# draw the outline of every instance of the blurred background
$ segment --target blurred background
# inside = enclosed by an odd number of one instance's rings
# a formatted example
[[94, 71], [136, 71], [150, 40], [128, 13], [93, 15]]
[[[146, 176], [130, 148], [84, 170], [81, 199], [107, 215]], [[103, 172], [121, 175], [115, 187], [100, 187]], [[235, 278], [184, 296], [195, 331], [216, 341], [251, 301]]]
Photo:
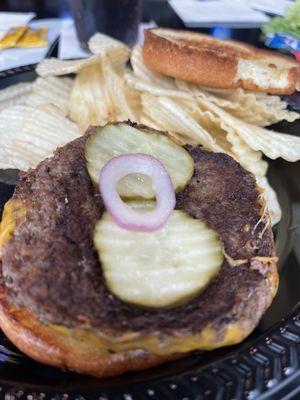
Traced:
[[[62, 59], [80, 58], [88, 56], [87, 43], [89, 37], [96, 31], [104, 32], [125, 42], [131, 46], [135, 43], [143, 41], [143, 28], [158, 26], [182, 29], [190, 29], [210, 34], [219, 38], [230, 38], [253, 44], [259, 47], [269, 46], [296, 55], [300, 48], [300, 1], [283, 0], [152, 0], [0, 0], [0, 48], [2, 39], [12, 26], [28, 24], [34, 29], [45, 27], [48, 44], [42, 48], [5, 48], [0, 51], [0, 70], [37, 62], [51, 53]], [[290, 5], [294, 6], [294, 10], [290, 12], [288, 23], [286, 20]]]

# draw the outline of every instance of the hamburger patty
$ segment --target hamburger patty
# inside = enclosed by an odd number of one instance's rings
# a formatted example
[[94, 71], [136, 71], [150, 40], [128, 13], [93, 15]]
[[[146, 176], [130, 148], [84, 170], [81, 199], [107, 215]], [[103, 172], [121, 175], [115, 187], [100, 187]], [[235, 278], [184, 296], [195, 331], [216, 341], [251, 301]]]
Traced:
[[[86, 326], [117, 334], [130, 330], [144, 332], [159, 331], [166, 334], [180, 331], [197, 332], [211, 322], [217, 330], [224, 323], [247, 319], [256, 324], [273, 297], [274, 291], [266, 277], [266, 271], [257, 257], [273, 257], [275, 253], [271, 228], [259, 222], [262, 206], [254, 178], [230, 157], [224, 154], [205, 151], [198, 147], [186, 147], [195, 162], [195, 171], [191, 181], [184, 191], [178, 194], [176, 207], [195, 218], [202, 218], [208, 226], [216, 230], [229, 258], [225, 258], [220, 272], [204, 291], [186, 304], [167, 310], [150, 310], [126, 304], [111, 294], [105, 285], [100, 264], [93, 246], [93, 235], [94, 225], [104, 211], [102, 199], [93, 186], [88, 173], [84, 156], [84, 147], [88, 134], [57, 150], [53, 157], [42, 162], [37, 168], [22, 174], [12, 199], [24, 201], [28, 208], [25, 221], [15, 229], [13, 236], [6, 241], [2, 249], [2, 268], [3, 282], [8, 289], [9, 301], [16, 307], [25, 307], [35, 314], [41, 322], [59, 324], [70, 327]], [[230, 265], [226, 259], [240, 260]]]

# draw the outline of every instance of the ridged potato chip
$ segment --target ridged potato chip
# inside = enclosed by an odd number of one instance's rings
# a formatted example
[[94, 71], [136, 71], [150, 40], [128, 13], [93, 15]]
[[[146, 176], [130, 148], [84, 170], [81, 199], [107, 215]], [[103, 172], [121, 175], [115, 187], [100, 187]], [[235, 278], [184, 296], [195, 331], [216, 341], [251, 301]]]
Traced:
[[86, 67], [100, 63], [104, 56], [108, 57], [111, 63], [116, 70], [125, 69], [125, 63], [129, 60], [130, 54], [129, 48], [119, 41], [110, 37], [100, 33], [97, 33], [91, 37], [88, 44], [91, 51], [94, 55], [86, 59], [72, 60], [60, 60], [56, 58], [45, 59], [37, 66], [36, 71], [40, 76], [44, 77], [46, 76], [65, 75], [78, 72]]
[[234, 117], [219, 107], [205, 100], [199, 99], [204, 108], [206, 108], [220, 117], [223, 122], [223, 126], [227, 125], [230, 128], [234, 129], [244, 142], [248, 144], [253, 150], [260, 151], [270, 158], [275, 159], [281, 157], [288, 161], [295, 161], [300, 160], [300, 137], [277, 132], [269, 130], [249, 124]]
[[150, 127], [154, 129], [160, 130], [164, 130], [163, 129], [160, 125], [155, 122], [148, 116], [144, 114], [142, 114], [139, 120], [141, 124], [145, 125], [146, 126]]
[[156, 122], [163, 130], [167, 130], [190, 137], [193, 141], [201, 144], [214, 151], [223, 151], [216, 143], [216, 142], [208, 132], [179, 105], [179, 104], [167, 97], [155, 97], [146, 93], [142, 95], [143, 113]]
[[264, 176], [267, 170], [268, 166], [267, 162], [262, 160], [262, 153], [252, 149], [237, 135], [233, 128], [231, 128], [224, 124], [221, 118], [209, 111], [204, 111], [199, 107], [197, 103], [185, 102], [187, 103], [181, 102], [181, 104], [189, 114], [192, 117], [211, 134], [219, 147], [226, 153], [234, 158], [245, 168], [251, 172], [257, 177], [261, 177]]
[[226, 153], [235, 158], [235, 155], [232, 150], [232, 145], [227, 139], [227, 132], [222, 127], [218, 118], [216, 118], [213, 114], [208, 111], [204, 111], [197, 107], [195, 109], [190, 111], [190, 115], [195, 118], [197, 122], [207, 130], [212, 136], [222, 151]]
[[188, 93], [194, 97], [194, 98], [201, 97], [202, 97], [218, 105], [223, 108], [227, 108], [226, 107], [230, 108], [232, 104], [229, 100], [218, 97], [213, 94], [206, 91], [200, 86], [196, 84], [190, 83], [182, 80], [176, 79], [175, 80], [175, 84], [178, 89], [179, 90], [184, 93]]
[[[132, 94], [133, 89], [126, 89], [124, 79], [113, 68], [108, 58], [104, 55], [100, 64], [86, 67], [77, 74], [70, 98], [70, 117], [73, 121], [77, 122], [83, 132], [86, 130], [89, 125], [103, 125], [108, 122], [124, 120], [128, 119], [137, 120], [137, 116], [133, 113], [136, 108]], [[132, 103], [133, 108], [129, 107]]]
[[175, 88], [171, 89], [162, 88], [157, 84], [149, 83], [145, 82], [129, 72], [127, 72], [124, 77], [125, 81], [129, 86], [134, 88], [139, 91], [148, 93], [157, 96], [165, 96], [173, 98], [185, 99], [189, 100], [190, 99], [194, 99], [195, 97], [193, 94], [181, 91]]
[[135, 121], [140, 121], [141, 115], [142, 115], [142, 111], [141, 92], [129, 86], [128, 86], [125, 81], [124, 87], [124, 91], [126, 100], [129, 107], [131, 111], [134, 115]]
[[125, 95], [125, 84], [123, 78], [116, 73], [113, 68], [108, 58], [103, 56], [102, 63], [102, 69], [106, 82], [107, 90], [110, 97], [112, 103], [117, 111], [118, 119], [122, 119], [124, 120], [128, 119], [135, 120], [135, 117], [127, 102]]
[[66, 75], [78, 72], [84, 68], [89, 66], [101, 63], [101, 55], [97, 54], [91, 57], [86, 59], [72, 60], [61, 60], [54, 58], [45, 59], [37, 66], [36, 70], [37, 74], [43, 77], [51, 76], [55, 76]]
[[[168, 135], [178, 144], [181, 146], [183, 146], [187, 144], [192, 144], [192, 140], [186, 136], [182, 134], [175, 133], [174, 131], [168, 131]], [[155, 129], [159, 131], [164, 131], [163, 127], [158, 125], [150, 118], [143, 114], [142, 114], [140, 118], [140, 123], [148, 127]]]
[[[214, 150], [223, 151], [231, 155], [230, 146], [226, 139], [226, 133], [220, 127], [220, 123], [216, 124], [211, 120], [214, 118], [213, 114], [208, 115], [206, 111], [202, 111], [197, 103], [197, 97], [199, 93], [195, 94], [191, 92], [174, 89], [164, 89], [156, 85], [144, 82], [128, 72], [125, 76], [125, 81], [131, 86], [143, 93], [145, 92], [155, 96], [163, 96], [171, 99], [179, 107], [183, 108], [182, 112], [186, 112], [190, 116], [203, 128], [213, 136], [219, 148], [217, 148], [213, 144]], [[165, 116], [164, 121], [161, 121], [165, 115], [157, 116], [157, 113], [152, 111], [152, 118], [146, 115], [151, 113], [151, 107], [149, 104], [149, 109], [144, 111], [141, 122], [146, 124], [148, 119], [150, 126], [162, 129], [174, 131], [181, 134], [186, 142], [192, 144], [193, 140], [188, 139], [186, 131], [186, 127], [170, 121], [171, 117]], [[154, 123], [154, 119], [159, 119], [160, 123]], [[197, 142], [203, 144], [203, 142], [199, 141]], [[146, 104], [147, 99], [144, 103]]]
[[125, 44], [113, 38], [101, 33], [95, 33], [90, 39], [88, 43], [88, 47], [93, 54], [99, 54], [103, 56], [107, 56], [113, 66], [116, 70], [123, 69], [128, 60], [129, 60], [131, 51]]
[[247, 145], [238, 135], [234, 130], [227, 127], [227, 134], [226, 136], [231, 145], [231, 149], [233, 153], [233, 157], [237, 159], [242, 166], [255, 175], [255, 177], [259, 178], [264, 177], [266, 173], [268, 168], [268, 163], [262, 159], [262, 153], [254, 150]]
[[9, 86], [1, 90], [0, 91], [0, 111], [13, 106], [25, 104], [32, 89], [32, 83], [28, 82], [21, 82], [23, 83], [18, 83], [14, 85]]
[[[210, 101], [219, 106], [238, 118], [246, 122], [259, 126], [267, 126], [278, 122], [282, 120], [287, 120], [288, 122], [292, 122], [299, 118], [300, 114], [287, 110], [287, 103], [278, 96], [247, 91], [241, 88], [235, 89], [225, 89], [205, 88], [206, 92], [214, 96], [214, 102], [212, 98], [208, 98]], [[227, 104], [224, 103], [225, 100]]]
[[60, 77], [50, 76], [45, 78], [40, 77], [33, 83], [31, 92], [26, 102], [26, 105], [37, 108], [36, 107], [47, 104], [53, 104], [59, 108], [67, 115], [69, 111], [69, 106], [71, 90], [74, 82], [74, 80], [66, 77]]
[[114, 120], [116, 111], [107, 90], [101, 64], [97, 64], [95, 65], [86, 67], [76, 75], [75, 82], [71, 92], [70, 101], [70, 117], [73, 121], [77, 122], [83, 133], [87, 129], [89, 125], [104, 125], [107, 121]]
[[24, 105], [15, 105], [17, 106], [10, 107], [0, 112], [0, 140], [8, 138], [9, 139], [22, 129], [24, 123], [25, 117], [27, 113], [33, 110], [32, 108]]
[[38, 163], [47, 157], [52, 155], [56, 148], [63, 145], [80, 136], [80, 132], [78, 128], [74, 123], [67, 119], [62, 111], [53, 105], [47, 105], [37, 109], [27, 106], [15, 106], [5, 110], [0, 113], [0, 147], [7, 157], [3, 165], [0, 158], [0, 168], [15, 168], [26, 171], [31, 167], [35, 167]]

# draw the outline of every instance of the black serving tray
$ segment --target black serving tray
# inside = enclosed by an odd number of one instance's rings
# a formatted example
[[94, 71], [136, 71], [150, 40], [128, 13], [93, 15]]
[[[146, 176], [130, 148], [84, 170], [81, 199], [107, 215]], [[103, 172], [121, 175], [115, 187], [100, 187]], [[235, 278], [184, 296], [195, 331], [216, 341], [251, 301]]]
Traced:
[[[170, 363], [143, 372], [129, 373], [115, 378], [97, 379], [66, 372], [36, 363], [20, 352], [0, 332], [0, 398], [7, 400], [23, 399], [102, 400], [136, 400], [147, 399], [151, 400], [176, 399], [180, 400], [225, 399], [237, 400], [242, 399], [300, 399], [300, 206], [300, 162], [288, 163], [282, 160], [270, 161], [269, 178], [278, 195], [283, 211], [282, 219], [275, 229], [277, 252], [279, 259], [280, 283], [278, 293], [272, 305], [263, 317], [257, 329], [244, 341], [239, 345], [208, 352], [200, 352], [180, 361]], [[35, 76], [34, 65], [9, 70], [0, 73], [0, 89], [17, 82], [33, 80]], [[0, 210], [12, 194], [19, 172], [12, 170], [0, 170]], [[293, 123], [282, 122], [271, 128], [300, 136], [300, 120]], [[288, 98], [291, 107], [300, 112], [300, 94]]]

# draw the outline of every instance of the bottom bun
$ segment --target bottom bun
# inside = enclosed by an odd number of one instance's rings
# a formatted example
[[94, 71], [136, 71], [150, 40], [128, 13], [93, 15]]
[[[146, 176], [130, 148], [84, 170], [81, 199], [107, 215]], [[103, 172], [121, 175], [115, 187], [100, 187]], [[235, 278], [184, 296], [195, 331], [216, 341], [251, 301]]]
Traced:
[[110, 353], [104, 354], [102, 350], [94, 347], [92, 343], [80, 341], [75, 336], [69, 335], [62, 335], [55, 329], [51, 327], [40, 323], [32, 313], [25, 309], [16, 309], [9, 304], [6, 294], [6, 289], [0, 285], [0, 324], [2, 329], [5, 334], [15, 345], [19, 349], [30, 357], [39, 362], [66, 370], [72, 371], [97, 377], [107, 377], [121, 374], [128, 371], [134, 371], [146, 369], [168, 361], [175, 360], [186, 356], [186, 353], [163, 355], [155, 355], [143, 350], [134, 350], [115, 353]]

